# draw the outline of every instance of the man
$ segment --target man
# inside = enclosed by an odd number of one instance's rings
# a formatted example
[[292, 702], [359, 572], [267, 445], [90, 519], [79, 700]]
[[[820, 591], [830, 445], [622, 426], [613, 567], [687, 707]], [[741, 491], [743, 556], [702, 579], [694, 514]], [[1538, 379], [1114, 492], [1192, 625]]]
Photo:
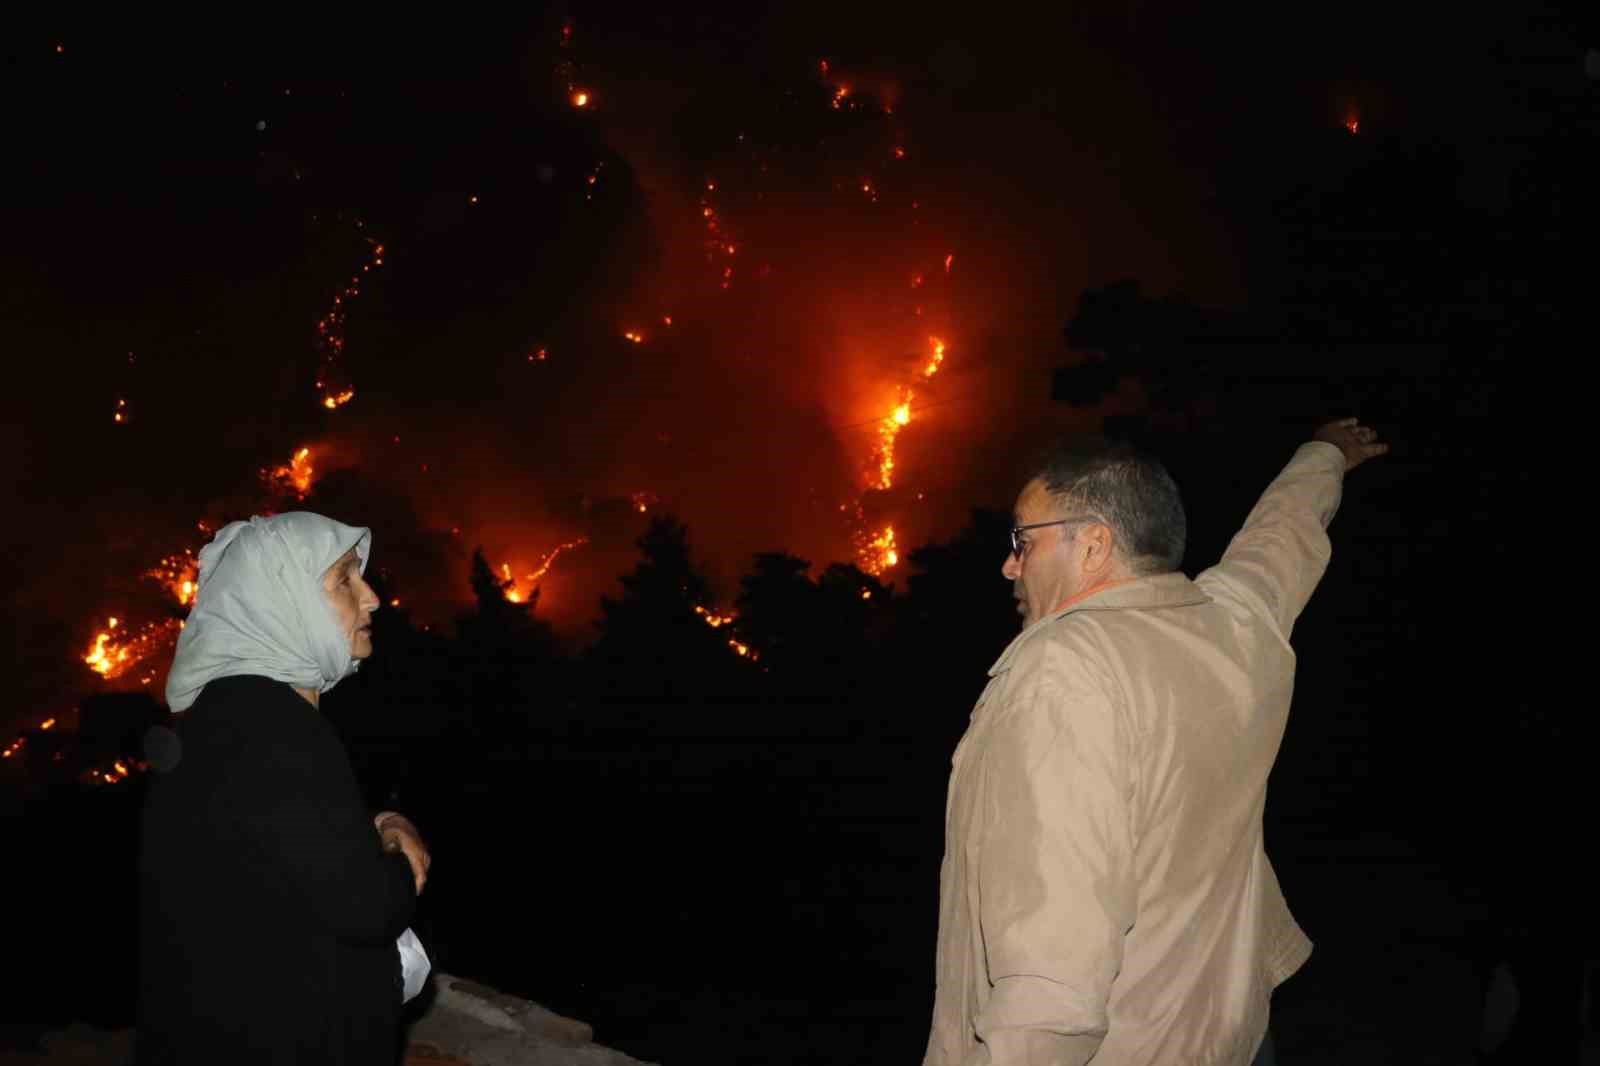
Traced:
[[1124, 449], [1051, 452], [1019, 495], [1004, 576], [1012, 582], [1024, 628], [997, 661], [954, 756], [947, 806], [934, 1013], [925, 1066], [1080, 1066], [1245, 1066], [1272, 1061], [1266, 1038], [1270, 992], [1304, 963], [1311, 945], [1289, 914], [1263, 847], [1262, 819], [1267, 781], [1286, 723], [1295, 668], [1289, 632], [1328, 564], [1326, 526], [1336, 511], [1345, 472], [1387, 451], [1372, 429], [1348, 418], [1322, 427], [1269, 486], [1219, 564], [1192, 581], [1179, 572], [1187, 524], [1176, 486], [1160, 464]]

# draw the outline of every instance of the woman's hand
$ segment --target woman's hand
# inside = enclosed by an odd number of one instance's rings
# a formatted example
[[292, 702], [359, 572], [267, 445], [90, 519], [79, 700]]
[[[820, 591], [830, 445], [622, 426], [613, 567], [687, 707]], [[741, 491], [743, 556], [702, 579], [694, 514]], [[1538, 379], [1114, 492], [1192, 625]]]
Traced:
[[424, 887], [431, 862], [431, 855], [415, 826], [404, 816], [396, 812], [384, 811], [375, 816], [374, 823], [386, 851], [403, 853], [411, 867], [415, 882], [415, 890], [419, 896]]

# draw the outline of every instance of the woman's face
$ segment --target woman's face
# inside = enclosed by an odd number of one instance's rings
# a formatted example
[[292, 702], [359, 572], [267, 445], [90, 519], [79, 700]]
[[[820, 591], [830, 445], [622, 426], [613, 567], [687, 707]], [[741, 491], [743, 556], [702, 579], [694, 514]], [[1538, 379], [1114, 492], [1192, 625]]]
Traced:
[[371, 614], [380, 604], [379, 598], [362, 577], [359, 558], [354, 548], [342, 555], [325, 573], [322, 582], [325, 596], [333, 607], [340, 631], [348, 636], [351, 655], [356, 660], [364, 659], [372, 654]]

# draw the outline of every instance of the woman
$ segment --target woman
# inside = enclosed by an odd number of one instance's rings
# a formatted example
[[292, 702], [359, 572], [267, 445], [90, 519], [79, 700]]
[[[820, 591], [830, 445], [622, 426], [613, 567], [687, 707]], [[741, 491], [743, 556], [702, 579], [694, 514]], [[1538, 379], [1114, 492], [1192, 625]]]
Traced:
[[342, 742], [318, 710], [320, 695], [352, 672], [372, 651], [370, 620], [380, 601], [364, 579], [371, 532], [301, 511], [227, 525], [200, 554], [196, 599], [178, 644], [166, 691], [171, 711], [181, 712], [175, 761], [153, 782], [142, 820], [139, 1061], [152, 1064], [288, 1063], [389, 1066], [395, 1057], [401, 999], [396, 938], [409, 923], [430, 860], [413, 826], [394, 812], [368, 816]]

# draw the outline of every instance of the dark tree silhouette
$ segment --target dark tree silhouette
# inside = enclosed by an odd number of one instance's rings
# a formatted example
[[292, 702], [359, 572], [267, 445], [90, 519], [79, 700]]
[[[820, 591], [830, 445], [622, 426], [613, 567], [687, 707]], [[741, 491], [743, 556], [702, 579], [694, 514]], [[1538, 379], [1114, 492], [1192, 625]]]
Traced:
[[637, 542], [643, 557], [631, 572], [622, 576], [623, 596], [601, 598], [600, 638], [587, 657], [588, 680], [593, 691], [614, 702], [653, 704], [688, 704], [739, 701], [747, 696], [750, 665], [729, 646], [730, 627], [709, 625], [707, 613], [713, 610], [708, 582], [692, 562], [686, 528], [669, 515], [655, 518]]
[[480, 549], [474, 552], [470, 579], [476, 602], [473, 610], [457, 617], [456, 665], [470, 719], [476, 729], [505, 738], [523, 733], [534, 719], [565, 698], [566, 676], [559, 646], [549, 625], [534, 614], [539, 597], [537, 587], [525, 602], [513, 602], [506, 597], [510, 584], [496, 577]]
[[780, 691], [805, 701], [802, 691], [814, 687], [814, 679], [810, 675], [821, 617], [818, 590], [808, 577], [809, 561], [780, 552], [757, 553], [750, 571], [741, 580], [741, 590], [737, 602], [740, 636], [756, 649], [770, 678], [761, 695], [768, 700], [778, 697]]

